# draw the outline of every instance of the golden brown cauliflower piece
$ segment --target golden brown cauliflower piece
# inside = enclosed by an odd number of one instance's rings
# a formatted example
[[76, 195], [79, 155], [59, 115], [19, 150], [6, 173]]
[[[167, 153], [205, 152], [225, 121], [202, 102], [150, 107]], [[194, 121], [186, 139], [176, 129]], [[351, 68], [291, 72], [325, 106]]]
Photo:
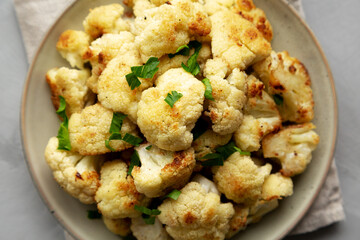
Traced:
[[153, 224], [146, 224], [142, 218], [141, 217], [139, 218], [132, 218], [131, 221], [131, 229], [133, 233], [137, 240], [168, 240], [172, 239], [170, 237], [163, 226], [158, 219], [158, 218], [155, 219], [155, 223]]
[[129, 218], [125, 218], [113, 219], [103, 216], [102, 218], [104, 223], [108, 230], [117, 235], [124, 236], [124, 237], [130, 234], [131, 232], [130, 227], [131, 223], [131, 219]]
[[232, 134], [222, 135], [218, 134], [213, 131], [209, 129], [194, 141], [193, 141], [192, 145], [195, 151], [195, 153], [196, 159], [201, 160], [201, 158], [208, 154], [217, 152], [215, 150], [215, 149], [221, 146], [225, 145], [231, 140]]
[[245, 107], [245, 115], [242, 123], [240, 127], [236, 131], [234, 135], [234, 139], [237, 146], [241, 149], [245, 151], [256, 151], [260, 149], [260, 143], [263, 137], [272, 132], [279, 130], [281, 126], [281, 118], [278, 110], [274, 101], [264, 90], [264, 84], [255, 78], [254, 76], [250, 75], [247, 80], [247, 90], [248, 101]]
[[274, 199], [282, 199], [283, 197], [287, 197], [292, 195], [293, 193], [293, 183], [291, 178], [283, 176], [281, 173], [276, 173], [274, 174], [270, 174], [265, 180], [262, 189], [262, 194], [261, 199], [265, 200], [266, 201], [270, 201]]
[[176, 201], [172, 199], [166, 199], [159, 207], [161, 213], [158, 217], [161, 222], [166, 225], [166, 230], [174, 240], [190, 240], [197, 239], [210, 240], [208, 239], [219, 240], [224, 239], [225, 235], [229, 228], [229, 222], [234, 214], [234, 210], [231, 203], [226, 203], [224, 204], [220, 202], [220, 197], [218, 194], [205, 190], [199, 182], [190, 182], [182, 189], [179, 197]]
[[149, 204], [150, 200], [142, 194], [137, 191], [133, 179], [130, 175], [127, 175], [128, 167], [125, 163], [120, 160], [115, 160], [113, 161], [107, 162], [102, 166], [100, 174], [101, 174], [100, 187], [99, 187], [95, 197], [98, 209], [105, 217], [114, 219], [121, 218], [125, 218], [129, 217], [132, 218], [141, 216], [141, 212], [134, 209], [134, 205], [142, 206], [146, 206]]
[[57, 50], [61, 55], [64, 58], [70, 63], [71, 67], [76, 67], [83, 70], [85, 61], [82, 56], [86, 53], [90, 43], [90, 36], [83, 31], [67, 30], [61, 34], [58, 41], [56, 45]]
[[131, 73], [131, 66], [140, 66], [142, 62], [136, 49], [130, 48], [127, 52], [120, 54], [111, 61], [101, 75], [98, 82], [98, 98], [102, 105], [116, 112], [122, 112], [128, 115], [130, 119], [135, 123], [137, 119], [138, 103], [141, 97], [142, 91], [152, 86], [153, 84], [153, 79], [145, 79], [139, 78], [141, 85], [133, 90], [132, 91], [126, 79], [127, 74]]
[[229, 226], [230, 226], [229, 230], [226, 234], [226, 239], [229, 239], [235, 235], [239, 232], [245, 230], [248, 224], [249, 207], [245, 207], [241, 205], [234, 204], [234, 207], [235, 213], [231, 220], [230, 221]]
[[270, 134], [262, 140], [263, 153], [265, 158], [275, 158], [279, 160], [282, 166], [281, 173], [285, 176], [290, 177], [302, 173], [310, 162], [312, 157], [312, 152], [317, 146], [319, 142], [319, 136], [311, 129], [315, 129], [315, 125], [311, 123], [306, 123], [304, 124], [292, 125], [284, 128], [275, 134]]
[[314, 104], [310, 78], [307, 70], [303, 64], [297, 59], [289, 56], [288, 52], [284, 51], [284, 52], [277, 53], [273, 51], [269, 57], [262, 61], [254, 65], [254, 69], [266, 86], [266, 90], [271, 96], [276, 94], [282, 96], [283, 100], [282, 104], [278, 105], [279, 110], [283, 121], [289, 121], [299, 123], [310, 122], [314, 116]]
[[[184, 70], [180, 69], [171, 69], [158, 78], [156, 87], [147, 89], [143, 93], [138, 106], [138, 117], [137, 122], [141, 131], [149, 142], [163, 149], [171, 151], [179, 151], [184, 150], [190, 147], [193, 139], [191, 131], [194, 127], [197, 120], [200, 116], [203, 109], [205, 86], [192, 75]], [[184, 95], [171, 108], [164, 100], [171, 91], [176, 91]]]
[[63, 96], [66, 101], [67, 105], [66, 111], [68, 118], [74, 113], [79, 113], [85, 106], [89, 102], [93, 101], [94, 96], [89, 90], [86, 85], [86, 81], [90, 74], [88, 70], [80, 70], [70, 69], [63, 67], [61, 68], [54, 68], [49, 70], [46, 75], [46, 80], [50, 87], [52, 95], [51, 98], [55, 109], [58, 109], [60, 104], [59, 96]]
[[111, 5], [106, 5], [94, 8], [90, 10], [90, 12], [83, 22], [83, 25], [86, 33], [87, 33], [94, 39], [100, 37], [104, 34], [109, 33], [118, 33], [122, 31], [126, 31], [129, 30], [129, 25], [123, 20], [122, 16], [124, 12], [124, 8], [119, 4], [109, 4]]
[[132, 172], [132, 174], [136, 188], [140, 193], [144, 193], [147, 197], [152, 198], [159, 197], [165, 195], [169, 190], [182, 188], [188, 181], [192, 173], [195, 166], [195, 157], [194, 150], [191, 148], [185, 151], [177, 152], [173, 152], [160, 149], [153, 144], [149, 150], [145, 149], [151, 144], [143, 144], [135, 148], [138, 152], [141, 163], [141, 167], [135, 166]]
[[[76, 113], [71, 116], [69, 120], [69, 126], [68, 126], [71, 145], [74, 151], [76, 151], [83, 155], [97, 155], [106, 153], [111, 151], [105, 146], [105, 140], [109, 139], [110, 135], [109, 131], [113, 116], [113, 112], [111, 110], [104, 108], [101, 104], [97, 103], [97, 104], [87, 107], [80, 113]], [[123, 124], [120, 133], [122, 134], [128, 133], [137, 136], [137, 132], [136, 125], [131, 122], [127, 117], [123, 122]], [[131, 147], [131, 145], [121, 140], [110, 140], [110, 146], [117, 151], [121, 151]]]
[[214, 180], [220, 192], [224, 193], [227, 198], [234, 201], [234, 202], [249, 205], [253, 204], [261, 196], [262, 188], [265, 178], [269, 175], [272, 168], [271, 164], [267, 164], [263, 166], [257, 166], [249, 156], [240, 155], [240, 152], [235, 152], [225, 161], [223, 166], [213, 168]]
[[242, 70], [246, 69], [248, 66], [265, 58], [268, 57], [271, 51], [271, 44], [265, 39], [263, 37], [256, 27], [250, 22], [240, 16], [239, 15], [228, 10], [224, 10], [216, 13], [210, 17], [212, 25], [212, 30], [210, 34], [212, 38], [212, 50], [214, 58], [222, 58], [228, 65], [229, 69], [239, 68]]
[[58, 183], [65, 191], [85, 204], [91, 204], [95, 203], [95, 194], [100, 184], [99, 179], [98, 169], [103, 161], [101, 156], [83, 156], [74, 152], [58, 150], [58, 139], [55, 137], [51, 137], [47, 145], [45, 151], [45, 159], [53, 172], [53, 176]]
[[119, 54], [125, 54], [131, 52], [135, 56], [139, 55], [136, 48], [134, 44], [135, 37], [129, 32], [124, 31], [118, 34], [105, 34], [100, 38], [92, 42], [91, 45], [85, 54], [83, 58], [89, 59], [92, 66], [92, 76], [87, 80], [87, 84], [93, 92], [98, 93], [98, 89], [97, 86], [99, 77], [102, 73], [106, 67], [109, 62]]

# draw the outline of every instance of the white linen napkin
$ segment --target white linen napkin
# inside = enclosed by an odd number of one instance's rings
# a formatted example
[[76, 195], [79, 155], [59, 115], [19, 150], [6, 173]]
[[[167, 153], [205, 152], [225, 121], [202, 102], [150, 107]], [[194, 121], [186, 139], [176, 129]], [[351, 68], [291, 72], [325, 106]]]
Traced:
[[[62, 12], [76, 0], [33, 0], [29, 1], [19, 0], [14, 0], [16, 10], [26, 49], [29, 62], [31, 61], [41, 40], [48, 29]], [[290, 234], [299, 234], [313, 231], [320, 228], [345, 219], [345, 216], [342, 204], [342, 200], [339, 181], [335, 164], [334, 160], [325, 182], [317, 198], [305, 216], [297, 225]], [[302, 7], [301, 0], [286, 0], [304, 19], [305, 17], [304, 12]], [[71, 238], [65, 231], [65, 238], [70, 240]]]

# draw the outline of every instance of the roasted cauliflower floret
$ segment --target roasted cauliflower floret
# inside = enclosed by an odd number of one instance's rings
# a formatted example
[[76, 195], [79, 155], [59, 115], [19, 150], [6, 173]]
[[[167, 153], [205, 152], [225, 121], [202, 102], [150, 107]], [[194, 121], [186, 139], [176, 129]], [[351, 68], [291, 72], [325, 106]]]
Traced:
[[314, 104], [310, 78], [307, 70], [303, 64], [297, 59], [289, 56], [288, 52], [284, 51], [284, 52], [277, 53], [273, 51], [269, 57], [262, 61], [254, 65], [254, 69], [266, 86], [266, 91], [271, 95], [278, 95], [282, 97], [283, 101], [278, 107], [283, 121], [289, 121], [299, 123], [310, 122], [314, 116]]
[[87, 80], [87, 84], [93, 92], [98, 93], [98, 89], [97, 86], [99, 77], [102, 73], [106, 67], [109, 62], [119, 54], [124, 54], [130, 52], [135, 56], [139, 55], [135, 46], [133, 42], [135, 39], [133, 35], [129, 32], [124, 31], [118, 34], [105, 34], [100, 38], [92, 42], [90, 46], [84, 56], [85, 59], [89, 59], [92, 66], [92, 73], [91, 77]]
[[223, 166], [213, 168], [214, 180], [220, 192], [224, 193], [227, 198], [237, 203], [248, 205], [254, 204], [261, 196], [262, 188], [265, 178], [269, 175], [272, 168], [271, 164], [267, 164], [263, 166], [257, 166], [249, 156], [240, 155], [240, 152], [235, 152], [225, 161]]
[[265, 158], [275, 158], [279, 160], [282, 166], [281, 173], [285, 176], [290, 177], [302, 173], [310, 162], [312, 157], [312, 152], [317, 146], [319, 142], [319, 136], [311, 129], [315, 129], [315, 125], [311, 123], [304, 123], [306, 124], [292, 125], [284, 128], [275, 134], [270, 134], [264, 138], [262, 142], [263, 152]]
[[[137, 122], [141, 131], [149, 142], [163, 149], [171, 151], [179, 151], [184, 150], [190, 147], [193, 139], [191, 131], [194, 127], [197, 120], [200, 116], [203, 109], [205, 86], [192, 75], [181, 68], [169, 70], [157, 79], [157, 86], [144, 91], [138, 106], [138, 117]], [[173, 108], [163, 100], [173, 91], [183, 94], [181, 98], [175, 102]]]
[[244, 92], [238, 89], [232, 85], [226, 80], [220, 77], [212, 76], [208, 76], [212, 87], [212, 94], [214, 101], [206, 99], [206, 102], [208, 106], [208, 110], [204, 113], [211, 118], [212, 126], [213, 131], [221, 135], [225, 135], [230, 134], [236, 131], [239, 127], [242, 121], [243, 117], [242, 109], [245, 103], [246, 99]]
[[287, 197], [292, 195], [293, 193], [293, 183], [291, 178], [283, 176], [281, 173], [277, 173], [273, 174], [270, 174], [265, 180], [262, 189], [262, 194], [261, 198], [266, 201], [269, 201], [273, 199], [282, 199], [283, 197]]
[[228, 74], [228, 69], [229, 71], [227, 64], [223, 59], [219, 58], [215, 58], [213, 59], [209, 59], [206, 63], [204, 67], [204, 76], [209, 77], [217, 77], [222, 78], [224, 79]]
[[247, 90], [248, 101], [245, 107], [245, 115], [242, 123], [240, 127], [236, 131], [234, 135], [234, 139], [237, 146], [241, 149], [245, 151], [256, 151], [260, 149], [260, 143], [263, 137], [272, 132], [279, 130], [281, 126], [281, 118], [279, 112], [273, 99], [263, 90], [264, 84], [252, 76], [248, 76], [247, 86]]
[[226, 234], [226, 239], [229, 239], [235, 235], [239, 232], [245, 230], [248, 224], [249, 207], [245, 207], [241, 205], [234, 204], [234, 207], [235, 213], [231, 220], [230, 221], [229, 226], [230, 226], [229, 230]]
[[212, 50], [214, 58], [222, 58], [228, 65], [231, 71], [235, 68], [239, 68], [242, 70], [246, 69], [248, 66], [265, 58], [271, 53], [271, 44], [265, 39], [263, 37], [256, 27], [250, 22], [233, 12], [224, 10], [216, 13], [210, 17], [212, 25], [212, 30], [210, 34], [212, 38]]
[[157, 218], [155, 219], [155, 223], [153, 224], [146, 224], [142, 218], [138, 218], [132, 218], [131, 221], [131, 230], [136, 238], [138, 240], [168, 240], [172, 239], [170, 237], [163, 226]]
[[229, 222], [234, 214], [234, 210], [231, 203], [224, 204], [220, 202], [220, 196], [217, 194], [212, 192], [208, 192], [197, 182], [190, 182], [182, 189], [179, 197], [176, 201], [172, 199], [166, 199], [159, 207], [161, 213], [158, 217], [161, 222], [166, 225], [166, 230], [174, 240], [183, 240], [202, 239], [206, 240], [213, 239], [224, 239], [225, 235], [229, 228]]
[[[109, 131], [113, 116], [113, 112], [103, 107], [101, 104], [97, 103], [97, 104], [87, 107], [80, 113], [73, 114], [70, 118], [68, 127], [70, 140], [73, 151], [76, 151], [83, 155], [96, 155], [110, 152], [110, 150], [106, 147], [105, 142], [111, 135]], [[128, 133], [137, 136], [137, 132], [136, 125], [131, 122], [128, 118], [125, 118], [120, 133], [122, 134]], [[131, 147], [131, 145], [121, 140], [110, 140], [110, 146], [117, 151], [121, 151]]]
[[52, 96], [51, 97], [55, 109], [59, 109], [60, 101], [59, 96], [63, 96], [66, 101], [67, 105], [66, 112], [68, 117], [75, 113], [79, 113], [85, 106], [89, 102], [93, 101], [94, 96], [89, 90], [86, 85], [86, 81], [90, 74], [88, 70], [80, 70], [70, 69], [63, 67], [59, 69], [57, 68], [50, 69], [46, 75], [46, 80], [50, 87]]
[[84, 32], [80, 31], [71, 30], [67, 30], [61, 34], [58, 41], [56, 45], [57, 50], [61, 55], [64, 58], [70, 63], [71, 67], [76, 67], [83, 70], [85, 59], [84, 61], [83, 56], [86, 52], [89, 46], [90, 42], [90, 36]]
[[247, 222], [248, 224], [255, 223], [259, 222], [262, 218], [263, 216], [272, 211], [278, 207], [279, 203], [278, 199], [274, 199], [269, 201], [261, 200], [257, 201], [256, 203], [249, 208], [249, 214]]
[[114, 219], [121, 218], [125, 218], [129, 217], [132, 218], [141, 216], [141, 212], [135, 210], [134, 205], [142, 206], [146, 206], [149, 204], [150, 200], [136, 190], [133, 178], [129, 175], [127, 175], [128, 167], [125, 163], [120, 160], [115, 160], [113, 161], [107, 162], [102, 166], [100, 174], [101, 174], [100, 187], [99, 187], [95, 197], [99, 211], [101, 212], [103, 216]]
[[[140, 193], [144, 193], [148, 197], [153, 198], [162, 196], [172, 189], [180, 189], [187, 183], [192, 173], [195, 166], [195, 159], [194, 150], [191, 148], [185, 151], [177, 152], [173, 152], [159, 149], [159, 148], [153, 145], [143, 144], [135, 148], [138, 152], [141, 163], [141, 167], [135, 166], [132, 172], [132, 174], [136, 188]], [[148, 147], [151, 146], [149, 150], [145, 148]]]
[[201, 158], [208, 154], [217, 152], [215, 150], [215, 149], [221, 146], [225, 145], [231, 140], [232, 134], [222, 135], [218, 134], [213, 131], [209, 129], [194, 141], [193, 141], [192, 145], [195, 151], [196, 160], [197, 159], [201, 161]]
[[102, 218], [104, 223], [108, 230], [117, 235], [124, 236], [126, 236], [130, 234], [131, 232], [130, 227], [131, 223], [131, 219], [129, 218], [124, 218], [114, 219], [108, 218], [103, 216]]
[[221, 194], [218, 190], [214, 182], [211, 181], [205, 177], [199, 174], [196, 174], [191, 180], [191, 182], [196, 182], [200, 184], [203, 189], [205, 189], [206, 192], [209, 193], [211, 192], [216, 194], [220, 196]]
[[83, 156], [76, 153], [57, 149], [59, 143], [57, 137], [51, 137], [47, 145], [45, 151], [45, 158], [53, 173], [54, 178], [63, 189], [72, 196], [78, 199], [85, 204], [90, 204], [95, 203], [95, 194], [100, 184], [98, 170], [102, 162], [102, 156]]
[[204, 5], [206, 12], [210, 15], [212, 15], [218, 12], [231, 9], [234, 5], [235, 4], [235, 0], [204, 0]]
[[126, 31], [129, 30], [129, 25], [121, 18], [124, 12], [124, 8], [119, 4], [109, 4], [111, 5], [106, 5], [98, 7], [91, 9], [89, 15], [85, 19], [83, 23], [84, 28], [86, 33], [87, 33], [94, 39], [100, 37], [104, 34], [109, 33], [118, 33], [122, 31]]
[[102, 105], [116, 112], [122, 112], [128, 115], [130, 119], [135, 123], [137, 119], [138, 103], [140, 101], [141, 95], [143, 90], [148, 88], [153, 85], [153, 79], [145, 79], [139, 78], [141, 85], [133, 90], [132, 91], [126, 79], [127, 74], [131, 73], [131, 67], [141, 65], [141, 61], [138, 53], [136, 49], [132, 48], [127, 52], [119, 55], [110, 62], [99, 78], [98, 85], [98, 98]]

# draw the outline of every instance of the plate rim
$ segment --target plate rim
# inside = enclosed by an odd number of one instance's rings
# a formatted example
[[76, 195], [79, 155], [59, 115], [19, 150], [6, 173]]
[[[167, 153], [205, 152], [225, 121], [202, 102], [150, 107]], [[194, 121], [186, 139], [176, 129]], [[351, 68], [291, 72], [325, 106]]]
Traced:
[[[63, 17], [73, 6], [82, 1], [75, 1], [63, 10], [63, 11], [56, 19], [53, 23], [47, 30], [43, 37], [29, 66], [22, 93], [20, 112], [20, 129], [22, 149], [25, 161], [29, 170], [30, 176], [35, 187], [46, 207], [65, 231], [75, 238], [81, 240], [83, 240], [70, 225], [67, 224], [61, 217], [57, 215], [57, 212], [53, 210], [52, 205], [47, 198], [43, 189], [40, 189], [39, 181], [35, 175], [32, 164], [29, 160], [30, 158], [26, 135], [25, 113], [26, 103], [31, 76], [36, 62], [43, 47], [48, 37], [55, 27]], [[326, 168], [319, 185], [314, 194], [309, 202], [299, 215], [295, 219], [292, 224], [281, 233], [277, 239], [282, 239], [298, 224], [308, 211], [314, 202], [323, 186], [334, 158], [338, 132], [338, 110], [337, 97], [333, 75], [329, 64], [325, 54], [315, 34], [305, 20], [289, 3], [284, 0], [278, 0], [288, 8], [291, 12], [301, 23], [309, 34], [319, 51], [326, 69], [331, 89], [333, 103], [334, 105], [334, 121], [333, 138], [331, 144], [330, 156], [327, 162]]]

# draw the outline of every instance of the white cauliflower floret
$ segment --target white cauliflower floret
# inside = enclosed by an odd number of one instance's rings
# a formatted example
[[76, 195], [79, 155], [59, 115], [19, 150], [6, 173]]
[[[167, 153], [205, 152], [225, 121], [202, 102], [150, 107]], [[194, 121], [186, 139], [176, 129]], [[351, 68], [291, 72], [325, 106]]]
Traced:
[[224, 79], [228, 74], [228, 69], [229, 71], [227, 64], [223, 59], [219, 58], [215, 58], [213, 59], [209, 59], [206, 63], [204, 69], [204, 76], [210, 77], [212, 76], [222, 78]]
[[141, 167], [135, 166], [132, 172], [132, 174], [136, 188], [140, 193], [144, 193], [148, 197], [153, 198], [165, 195], [169, 190], [182, 188], [188, 181], [192, 173], [195, 166], [195, 159], [194, 150], [191, 148], [185, 151], [177, 152], [173, 152], [160, 149], [153, 144], [149, 150], [145, 148], [151, 146], [148, 144], [143, 144], [135, 148], [138, 152], [141, 164]]
[[144, 14], [145, 10], [157, 7], [148, 0], [125, 0], [124, 3], [125, 4], [133, 8], [133, 12], [136, 18], [137, 17], [142, 17]]
[[116, 112], [122, 112], [128, 115], [130, 119], [135, 123], [137, 119], [138, 103], [141, 97], [142, 91], [152, 86], [153, 84], [153, 79], [146, 79], [138, 78], [141, 83], [138, 87], [133, 90], [132, 91], [126, 79], [127, 74], [131, 73], [131, 67], [136, 66], [140, 66], [142, 62], [136, 49], [130, 48], [127, 52], [120, 54], [110, 62], [99, 78], [98, 85], [98, 98], [102, 105]]
[[246, 205], [250, 205], [254, 203], [261, 196], [262, 188], [265, 178], [269, 175], [272, 168], [271, 164], [267, 164], [263, 166], [257, 166], [249, 156], [240, 155], [240, 152], [235, 152], [225, 161], [223, 166], [213, 168], [214, 180], [220, 192], [224, 193], [227, 198], [237, 203], [241, 203]]
[[211, 192], [216, 194], [220, 196], [221, 194], [218, 190], [214, 182], [211, 181], [205, 177], [199, 174], [197, 174], [192, 178], [191, 182], [196, 182], [200, 184], [203, 189], [205, 189], [206, 192], [209, 193]]
[[103, 216], [102, 218], [104, 223], [108, 230], [117, 235], [124, 236], [124, 237], [130, 234], [131, 232], [130, 227], [131, 223], [131, 219], [129, 218], [125, 218], [113, 219]]
[[268, 201], [262, 200], [257, 201], [256, 203], [249, 208], [249, 214], [247, 222], [248, 224], [252, 223], [256, 223], [260, 221], [263, 216], [272, 211], [276, 208], [278, 207], [279, 203], [278, 199], [273, 199]]
[[45, 151], [45, 159], [52, 170], [54, 178], [63, 189], [72, 196], [78, 199], [85, 204], [91, 204], [95, 203], [95, 194], [100, 184], [98, 170], [102, 162], [102, 156], [83, 156], [76, 153], [57, 149], [59, 142], [56, 137], [51, 137], [47, 145]]
[[274, 173], [276, 174], [271, 174], [265, 179], [262, 190], [262, 196], [261, 198], [266, 201], [269, 201], [273, 199], [282, 199], [283, 197], [287, 197], [292, 195], [293, 193], [293, 183], [291, 178], [283, 176], [281, 173]]
[[263, 38], [261, 34], [255, 26], [250, 22], [244, 19], [239, 15], [228, 10], [229, 11], [221, 11], [216, 13], [210, 17], [212, 25], [212, 30], [210, 34], [212, 38], [212, 50], [214, 58], [222, 58], [228, 65], [231, 71], [235, 68], [238, 68], [242, 70], [246, 69], [248, 66], [265, 58], [271, 53], [271, 45], [267, 40]]
[[247, 95], [248, 97], [248, 101], [245, 107], [245, 115], [242, 123], [239, 129], [235, 131], [234, 138], [237, 146], [241, 149], [245, 151], [256, 151], [260, 149], [260, 143], [263, 137], [272, 132], [279, 130], [281, 126], [281, 118], [279, 112], [273, 99], [263, 90], [264, 86], [263, 83], [258, 80], [253, 76], [249, 76], [247, 81], [248, 89]]
[[223, 135], [230, 134], [236, 131], [239, 127], [242, 121], [243, 117], [242, 109], [245, 103], [246, 99], [244, 92], [238, 89], [227, 81], [219, 77], [213, 76], [206, 76], [210, 81], [212, 88], [212, 94], [214, 101], [206, 99], [206, 103], [208, 104], [208, 110], [204, 113], [211, 118], [213, 131], [219, 134]]
[[240, 90], [244, 92], [247, 92], [247, 74], [243, 71], [241, 71], [237, 68], [235, 68], [227, 78], [226, 80], [232, 85], [233, 85]]
[[98, 93], [98, 89], [97, 86], [99, 77], [102, 73], [106, 67], [109, 62], [119, 54], [124, 54], [130, 52], [134, 54], [134, 56], [139, 55], [138, 51], [134, 44], [135, 37], [129, 32], [124, 31], [118, 34], [105, 34], [100, 38], [92, 42], [91, 45], [87, 51], [84, 56], [85, 59], [89, 59], [92, 66], [92, 76], [87, 80], [87, 84], [93, 92]]
[[87, 103], [92, 101], [94, 97], [86, 85], [86, 81], [90, 74], [88, 70], [80, 70], [70, 69], [63, 67], [61, 68], [54, 68], [49, 70], [46, 75], [46, 80], [50, 87], [52, 95], [51, 98], [55, 109], [59, 109], [60, 101], [59, 96], [63, 96], [66, 101], [67, 105], [66, 111], [68, 118], [74, 113], [79, 113], [84, 108]]
[[[138, 106], [138, 117], [137, 122], [141, 131], [149, 142], [165, 150], [176, 151], [184, 150], [190, 147], [193, 139], [191, 131], [194, 127], [197, 120], [200, 116], [203, 109], [205, 86], [192, 75], [181, 68], [169, 70], [157, 79], [158, 83], [156, 87], [147, 89], [143, 93]], [[184, 95], [175, 103], [172, 109], [164, 100], [171, 91], [176, 91]]]
[[200, 136], [194, 141], [193, 141], [192, 145], [195, 151], [195, 153], [196, 159], [201, 161], [201, 158], [208, 154], [213, 153], [217, 152], [216, 151], [215, 149], [221, 146], [225, 145], [231, 140], [232, 134], [222, 135], [218, 134], [213, 131], [209, 129]]
[[279, 110], [283, 121], [289, 121], [299, 123], [310, 122], [314, 116], [314, 104], [310, 78], [307, 70], [303, 64], [297, 59], [289, 56], [288, 52], [284, 51], [284, 52], [277, 53], [273, 51], [268, 58], [254, 65], [254, 69], [266, 86], [266, 91], [271, 95], [279, 95], [283, 98], [283, 102], [278, 105]]
[[83, 22], [83, 25], [86, 33], [87, 33], [94, 39], [100, 37], [104, 34], [109, 33], [118, 33], [122, 31], [129, 31], [129, 25], [121, 18], [124, 12], [124, 8], [119, 4], [109, 4], [111, 5], [106, 5], [94, 8], [90, 10], [90, 12]]
[[125, 218], [129, 217], [132, 218], [141, 216], [141, 212], [134, 209], [134, 205], [142, 206], [146, 206], [149, 204], [150, 200], [142, 194], [137, 191], [133, 179], [130, 175], [127, 175], [128, 167], [122, 160], [115, 160], [113, 161], [107, 162], [102, 166], [100, 174], [101, 174], [100, 187], [99, 187], [95, 197], [98, 209], [105, 217], [114, 219], [121, 218]]
[[204, 5], [206, 12], [210, 15], [212, 15], [218, 12], [231, 9], [231, 7], [235, 4], [235, 0], [204, 0]]
[[[103, 107], [101, 104], [97, 103], [97, 104], [87, 107], [80, 113], [73, 114], [70, 118], [68, 127], [70, 140], [73, 150], [78, 152], [83, 155], [96, 155], [110, 152], [110, 150], [106, 147], [105, 142], [111, 135], [109, 131], [113, 116], [113, 112]], [[136, 125], [131, 122], [128, 118], [125, 118], [120, 132], [122, 136], [127, 133], [137, 136], [137, 132]], [[110, 140], [110, 146], [117, 151], [121, 151], [133, 146], [121, 140]]]
[[230, 226], [229, 230], [226, 234], [226, 239], [229, 239], [235, 235], [239, 232], [245, 230], [248, 224], [249, 207], [245, 207], [241, 205], [234, 204], [234, 207], [235, 213], [231, 220], [230, 221], [229, 226]]
[[82, 56], [86, 53], [90, 43], [90, 36], [84, 32], [80, 31], [71, 30], [67, 30], [61, 34], [58, 41], [56, 45], [57, 50], [61, 55], [64, 58], [70, 63], [71, 67], [76, 67], [83, 70], [85, 61]]
[[279, 160], [282, 166], [281, 173], [285, 176], [290, 177], [302, 173], [310, 162], [312, 157], [312, 152], [317, 146], [319, 142], [319, 136], [311, 129], [315, 129], [315, 125], [311, 123], [304, 123], [306, 124], [292, 125], [284, 128], [275, 134], [270, 134], [264, 138], [262, 142], [263, 152], [265, 158], [275, 158]]
[[159, 207], [161, 213], [158, 217], [161, 222], [166, 225], [166, 230], [174, 240], [185, 240], [202, 239], [204, 240], [215, 239], [219, 240], [224, 239], [225, 235], [229, 228], [229, 222], [234, 214], [234, 210], [231, 203], [222, 204], [220, 201], [220, 197], [218, 194], [211, 192], [207, 192], [198, 182], [190, 182], [182, 189], [179, 197], [176, 201], [172, 199], [166, 199]]
[[131, 221], [131, 230], [136, 238], [138, 240], [168, 240], [172, 239], [170, 237], [163, 226], [157, 218], [155, 219], [155, 223], [153, 224], [146, 224], [142, 218], [138, 218], [132, 218]]

